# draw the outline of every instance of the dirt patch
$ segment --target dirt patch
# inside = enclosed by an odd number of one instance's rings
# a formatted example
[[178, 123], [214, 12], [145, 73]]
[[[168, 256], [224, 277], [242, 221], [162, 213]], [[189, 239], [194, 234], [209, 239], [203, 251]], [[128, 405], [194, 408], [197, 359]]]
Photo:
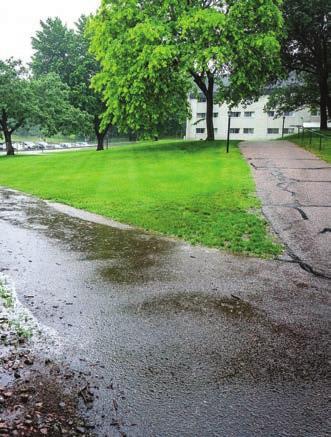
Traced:
[[63, 363], [57, 363], [49, 358], [45, 358], [45, 354], [39, 353], [33, 338], [42, 335], [33, 326], [27, 315], [19, 312], [16, 307], [15, 295], [2, 280], [0, 300], [0, 436], [65, 436], [93, 436], [93, 427], [83, 418], [83, 412], [92, 406], [94, 396], [85, 377], [79, 373], [72, 371], [68, 365]]
[[[3, 371], [7, 376], [7, 384], [0, 386], [0, 436], [38, 436], [42, 435], [57, 436], [92, 436], [93, 426], [88, 424], [80, 414], [81, 405], [80, 394], [87, 387], [86, 382], [64, 367], [49, 361], [43, 361], [27, 351], [19, 348], [6, 357], [1, 359]], [[90, 391], [90, 403], [93, 399], [93, 395]]]

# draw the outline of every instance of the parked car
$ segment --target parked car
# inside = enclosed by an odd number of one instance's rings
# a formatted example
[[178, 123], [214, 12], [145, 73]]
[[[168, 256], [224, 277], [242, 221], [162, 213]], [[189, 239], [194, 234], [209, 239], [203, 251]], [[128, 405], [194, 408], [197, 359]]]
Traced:
[[46, 142], [38, 142], [36, 143], [37, 149], [41, 150], [45, 150], [48, 145], [48, 143]]
[[22, 142], [22, 147], [24, 151], [33, 150], [33, 149], [35, 145], [35, 143], [31, 142], [30, 142], [24, 141], [26, 142]]

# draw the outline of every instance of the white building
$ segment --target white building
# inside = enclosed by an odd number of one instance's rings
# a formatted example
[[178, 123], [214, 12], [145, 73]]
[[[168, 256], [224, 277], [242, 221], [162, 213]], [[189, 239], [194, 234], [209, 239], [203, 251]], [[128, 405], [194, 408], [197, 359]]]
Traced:
[[[231, 119], [230, 138], [243, 140], [260, 139], [275, 139], [282, 137], [283, 123], [283, 117], [275, 118], [275, 111], [265, 112], [264, 109], [268, 100], [268, 96], [263, 96], [258, 101], [246, 106], [240, 106], [231, 109]], [[187, 120], [186, 133], [186, 139], [191, 140], [196, 140], [205, 139], [207, 135], [206, 122], [206, 103], [203, 96], [199, 98], [190, 97], [190, 102], [192, 114], [192, 118]], [[305, 123], [310, 123], [319, 126], [320, 119], [318, 113], [313, 114], [307, 109], [289, 113], [285, 113], [284, 134], [289, 135], [297, 132], [297, 126], [301, 126]], [[225, 139], [227, 136], [228, 122], [228, 115], [229, 109], [227, 105], [214, 105], [214, 130], [216, 139]]]

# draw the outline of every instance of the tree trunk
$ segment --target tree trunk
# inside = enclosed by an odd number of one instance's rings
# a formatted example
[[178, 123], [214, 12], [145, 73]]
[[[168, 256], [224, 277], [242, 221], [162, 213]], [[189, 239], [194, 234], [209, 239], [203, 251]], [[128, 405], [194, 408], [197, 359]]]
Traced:
[[[1, 129], [3, 132], [5, 140], [6, 146], [6, 151], [8, 156], [13, 155], [15, 154], [14, 147], [13, 149], [12, 142], [12, 134], [14, 130], [15, 129], [9, 129], [8, 124], [8, 117], [6, 112], [3, 108], [2, 111], [0, 121], [0, 125]], [[19, 124], [16, 126], [19, 127]]]
[[100, 133], [99, 130], [96, 134], [97, 138], [97, 149], [95, 150], [99, 151], [104, 150], [104, 141], [106, 133], [106, 131]]
[[214, 130], [213, 113], [213, 104], [214, 100], [213, 95], [214, 91], [213, 82], [213, 78], [211, 82], [209, 78], [209, 84], [208, 89], [206, 95], [206, 118], [207, 136], [206, 140], [209, 141], [213, 141], [215, 138]]
[[111, 127], [111, 124], [108, 125], [104, 130], [100, 132], [100, 122], [99, 118], [95, 118], [94, 123], [94, 127], [95, 133], [97, 140], [97, 146], [96, 150], [99, 151], [105, 150], [104, 149], [104, 142], [106, 135]]
[[12, 145], [12, 142], [11, 133], [8, 129], [4, 129], [4, 134], [6, 146], [6, 151], [8, 156], [14, 155], [15, 153], [15, 151]]
[[327, 82], [326, 82], [322, 79], [320, 82], [320, 129], [325, 131], [328, 127], [328, 89]]
[[214, 92], [214, 77], [213, 73], [209, 72], [202, 74], [195, 73], [194, 71], [190, 71], [191, 74], [195, 82], [206, 98], [206, 122], [207, 134], [206, 141], [212, 141], [215, 139], [214, 130], [213, 114]]

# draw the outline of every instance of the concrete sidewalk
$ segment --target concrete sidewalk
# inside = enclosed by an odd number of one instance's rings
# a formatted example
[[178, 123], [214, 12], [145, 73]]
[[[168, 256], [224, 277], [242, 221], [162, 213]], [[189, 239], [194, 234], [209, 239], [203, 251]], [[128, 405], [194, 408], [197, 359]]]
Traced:
[[299, 263], [301, 267], [318, 276], [331, 278], [331, 166], [311, 153], [287, 141], [268, 141], [264, 142], [242, 142], [241, 149], [252, 168], [257, 188], [257, 194], [262, 200], [264, 214], [281, 240], [285, 243], [290, 259]]

